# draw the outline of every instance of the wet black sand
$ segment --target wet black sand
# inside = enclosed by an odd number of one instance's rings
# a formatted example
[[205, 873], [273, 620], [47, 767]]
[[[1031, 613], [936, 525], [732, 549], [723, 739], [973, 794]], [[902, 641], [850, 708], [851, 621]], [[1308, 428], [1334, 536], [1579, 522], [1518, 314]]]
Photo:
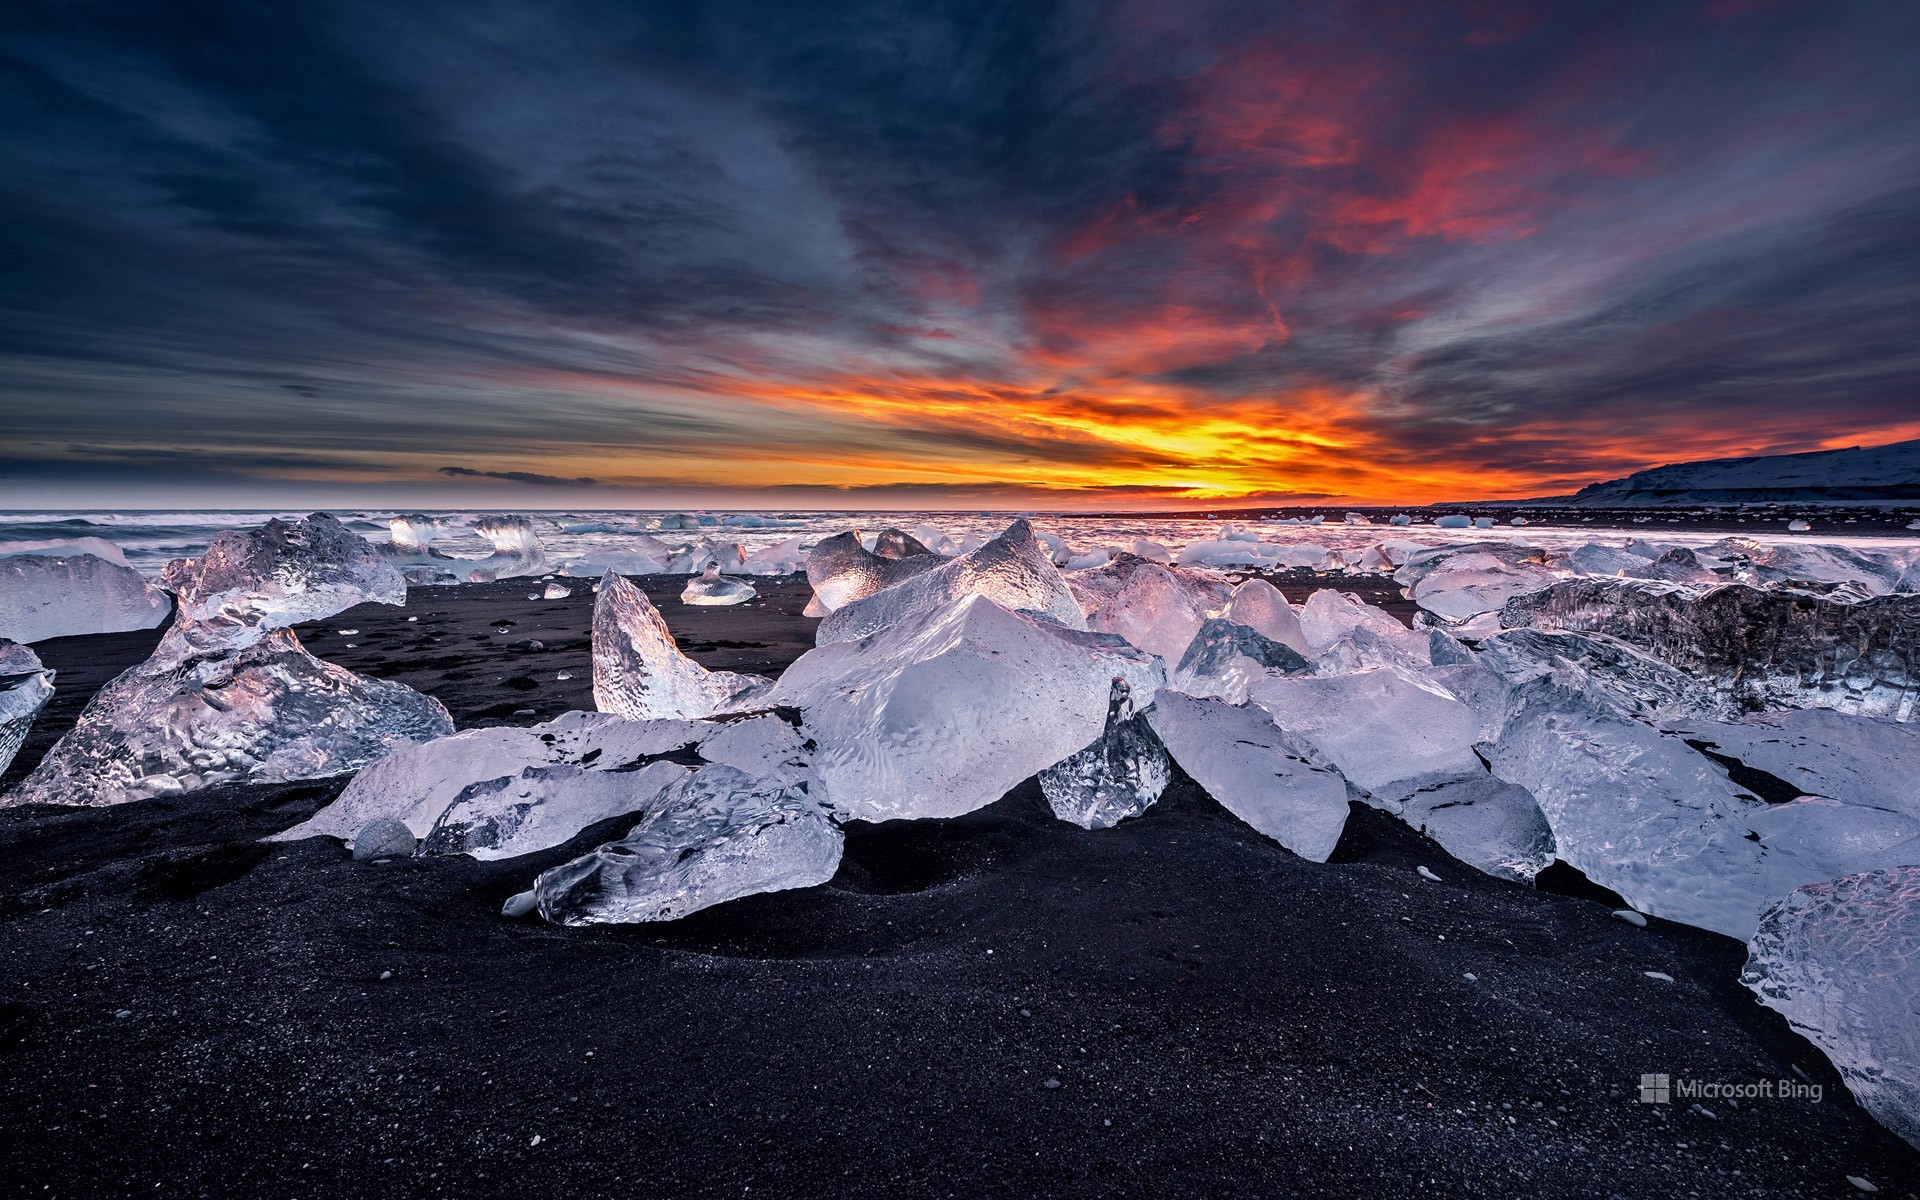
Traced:
[[[665, 926], [568, 931], [493, 915], [534, 873], [624, 829], [617, 820], [547, 854], [495, 865], [454, 858], [357, 865], [330, 839], [266, 846], [253, 839], [299, 821], [337, 794], [341, 781], [222, 790], [101, 810], [0, 810], [0, 1195], [896, 1196], [1106, 1195], [1852, 1196], [1854, 1174], [1897, 1196], [1920, 1193], [1920, 1156], [1858, 1112], [1820, 1056], [1736, 984], [1743, 949], [1731, 940], [1659, 921], [1635, 930], [1595, 904], [1479, 876], [1394, 821], [1358, 808], [1332, 864], [1299, 861], [1223, 812], [1183, 776], [1148, 815], [1095, 834], [1053, 821], [1032, 784], [966, 819], [851, 827], [843, 870], [827, 886], [742, 900]], [[464, 726], [588, 704], [587, 584], [563, 601], [527, 601], [527, 581], [417, 592], [407, 610], [361, 608], [307, 641], [322, 656], [440, 694]], [[707, 611], [661, 604], [682, 643], [711, 667], [776, 671], [812, 643], [803, 583], [764, 581], [762, 607]], [[1708, 1103], [1714, 1116], [1635, 1102], [1641, 1072], [1739, 1082], [1791, 1076], [1796, 1066], [1825, 1087], [1823, 1102]], [[42, 645], [65, 690], [141, 644]], [[684, 581], [646, 581], [659, 602]]]

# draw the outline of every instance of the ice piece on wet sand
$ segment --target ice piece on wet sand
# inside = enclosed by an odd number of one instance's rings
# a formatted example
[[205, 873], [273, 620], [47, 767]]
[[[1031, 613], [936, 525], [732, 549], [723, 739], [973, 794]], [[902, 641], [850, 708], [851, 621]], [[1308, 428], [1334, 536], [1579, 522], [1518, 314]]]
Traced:
[[166, 641], [152, 658], [117, 677], [94, 696], [75, 727], [54, 746], [31, 775], [0, 804], [108, 805], [232, 782], [263, 783], [350, 773], [401, 743], [451, 734], [452, 721], [440, 702], [397, 683], [365, 678], [308, 655], [290, 631], [280, 629], [242, 647], [169, 658]]
[[1124, 553], [1105, 565], [1072, 574], [1067, 581], [1070, 592], [1086, 615], [1088, 629], [1120, 635], [1133, 645], [1161, 657], [1170, 664], [1178, 661], [1208, 616], [1224, 607], [1231, 595], [1226, 584]]
[[1577, 690], [1605, 693], [1639, 719], [1655, 719], [1726, 714], [1727, 704], [1716, 692], [1681, 670], [1607, 635], [1524, 629], [1503, 631], [1480, 641], [1477, 662], [1516, 684], [1553, 674]]
[[1263, 710], [1250, 704], [1235, 706], [1218, 700], [1193, 698], [1162, 690], [1149, 713], [1149, 721], [1174, 760], [1226, 809], [1302, 858], [1325, 863], [1337, 843], [1348, 814], [1348, 787], [1337, 771], [1275, 725]]
[[1845, 603], [1806, 594], [1727, 584], [1701, 592], [1674, 584], [1635, 580], [1582, 578], [1510, 600], [1500, 611], [1504, 625], [1608, 634], [1680, 669], [1715, 691], [1726, 704], [1749, 711], [1820, 707], [1904, 722], [1920, 719], [1920, 595], [1892, 595]]
[[1642, 911], [1746, 939], [1763, 910], [1800, 885], [1855, 871], [1910, 862], [1920, 843], [1920, 822], [1892, 811], [1822, 799], [1769, 806], [1745, 792], [1677, 736], [1665, 736], [1631, 719], [1600, 697], [1570, 690], [1551, 680], [1537, 680], [1516, 691], [1514, 711], [1490, 756], [1493, 773], [1532, 792], [1553, 830], [1559, 856]]
[[951, 560], [938, 560], [937, 566], [863, 598], [843, 604], [823, 619], [815, 637], [821, 646], [865, 637], [896, 622], [940, 609], [967, 595], [981, 595], [1010, 610], [1028, 612], [1071, 629], [1086, 629], [1085, 617], [1047, 551], [1037, 541], [1027, 520], [1016, 520], [1002, 534], [973, 551]]
[[1164, 748], [1137, 706], [1131, 690], [1122, 679], [1114, 679], [1106, 725], [1098, 741], [1040, 773], [1038, 782], [1056, 816], [1087, 829], [1109, 828], [1126, 818], [1142, 813], [1158, 799], [1170, 780], [1171, 766]]
[[639, 588], [617, 574], [609, 573], [602, 579], [592, 621], [593, 689], [598, 709], [634, 719], [706, 717], [741, 705], [770, 681], [757, 675], [707, 670], [681, 653], [663, 618]]
[[60, 556], [23, 552], [0, 558], [0, 636], [23, 644], [55, 637], [152, 628], [164, 622], [172, 607], [166, 595], [130, 567], [88, 553]]
[[360, 603], [404, 604], [407, 584], [399, 571], [368, 542], [325, 513], [316, 513], [292, 524], [273, 518], [254, 530], [220, 532], [199, 557], [170, 561], [163, 574], [164, 585], [177, 596], [180, 614], [157, 654], [204, 652], [241, 646], [273, 630], [327, 617]]
[[32, 722], [53, 692], [54, 672], [44, 668], [36, 654], [26, 646], [0, 637], [0, 772], [4, 772], [24, 742]]
[[1478, 774], [1483, 768], [1471, 749], [1480, 736], [1480, 720], [1475, 711], [1440, 684], [1420, 675], [1394, 668], [1379, 668], [1336, 676], [1262, 679], [1251, 687], [1248, 697], [1292, 736], [1314, 747], [1350, 781], [1382, 798], [1398, 799], [1424, 782]]
[[494, 544], [494, 554], [468, 565], [468, 578], [472, 583], [546, 573], [547, 567], [544, 548], [530, 519], [519, 515], [488, 516], [474, 522], [472, 531]]
[[1454, 857], [1490, 875], [1527, 882], [1555, 860], [1556, 850], [1551, 827], [1532, 796], [1524, 789], [1483, 773], [1478, 773], [1421, 787], [1397, 804], [1387, 806], [1407, 824], [1434, 839]]
[[942, 608], [910, 617], [862, 641], [827, 644], [808, 652], [787, 669], [764, 702], [798, 706], [818, 747], [812, 760], [817, 799], [841, 816], [870, 820], [956, 816], [1000, 799], [1010, 788], [1096, 741], [1105, 728], [1113, 678], [1121, 678], [1136, 695], [1150, 696], [1165, 680], [1160, 662], [1112, 635], [1077, 631], [1010, 612], [983, 596], [965, 594]]
[[1827, 709], [1808, 709], [1782, 713], [1753, 714], [1735, 722], [1672, 722], [1667, 727], [1715, 752], [1738, 760], [1743, 766], [1772, 774], [1808, 795], [1829, 797], [1850, 803], [1890, 809], [1920, 819], [1920, 726], [1846, 714]]
[[707, 766], [665, 790], [627, 836], [540, 875], [532, 888], [540, 913], [548, 921], [568, 925], [667, 921], [746, 895], [817, 885], [830, 879], [838, 868], [843, 842], [840, 831], [808, 796], [805, 786], [760, 778], [727, 765]]
[[124, 552], [117, 544], [96, 536], [72, 538], [0, 541], [0, 558], [16, 555], [29, 554], [62, 558], [90, 555], [124, 567], [129, 565]]
[[669, 720], [635, 721], [605, 713], [570, 712], [540, 726], [476, 729], [397, 749], [361, 770], [331, 805], [273, 839], [287, 841], [320, 835], [347, 838], [371, 819], [398, 819], [423, 840], [423, 854], [465, 853], [481, 859], [509, 857], [561, 844], [595, 822], [644, 809], [646, 801], [687, 773], [676, 761], [691, 752], [703, 761], [729, 764], [763, 777], [797, 781], [806, 777], [803, 741], [792, 723], [772, 713], [705, 721]]
[[882, 557], [864, 547], [856, 530], [822, 539], [806, 558], [805, 570], [821, 615], [943, 565], [946, 560], [932, 553], [905, 557]]
[[1906, 865], [1814, 883], [1796, 890], [1766, 913], [1748, 946], [1748, 959], [1740, 981], [1827, 1054], [1855, 1099], [1884, 1126], [1920, 1149], [1920, 983], [1920, 865]]
[[1267, 637], [1246, 626], [1223, 618], [1207, 619], [1190, 642], [1173, 675], [1172, 687], [1190, 696], [1222, 698], [1233, 704], [1245, 701], [1250, 685], [1271, 675], [1312, 674], [1313, 665], [1292, 648]]
[[401, 514], [389, 520], [390, 539], [388, 543], [377, 548], [390, 559], [408, 565], [452, 563], [451, 557], [433, 548], [431, 542], [445, 530], [445, 524], [441, 519], [423, 514]]
[[1225, 615], [1229, 620], [1251, 628], [1262, 635], [1292, 648], [1304, 657], [1312, 655], [1312, 649], [1303, 630], [1299, 615], [1278, 588], [1264, 579], [1249, 579], [1235, 587]]
[[730, 606], [740, 604], [755, 597], [758, 593], [750, 584], [725, 578], [720, 573], [720, 564], [709, 562], [699, 576], [689, 580], [681, 594], [681, 600], [684, 604], [711, 606]]
[[1435, 518], [1433, 524], [1439, 528], [1469, 528], [1472, 524], [1472, 520], [1464, 514], [1449, 514]]
[[547, 600], [562, 599], [572, 596], [571, 589], [565, 585], [551, 581], [545, 585], [540, 597]]

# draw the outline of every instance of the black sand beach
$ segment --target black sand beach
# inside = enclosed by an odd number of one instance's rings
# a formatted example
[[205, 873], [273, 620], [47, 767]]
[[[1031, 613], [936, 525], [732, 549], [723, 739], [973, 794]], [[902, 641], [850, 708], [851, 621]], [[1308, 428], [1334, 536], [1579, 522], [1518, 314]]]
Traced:
[[[1736, 983], [1744, 948], [1730, 939], [1657, 920], [1633, 929], [1593, 902], [1481, 876], [1395, 821], [1358, 807], [1331, 864], [1306, 863], [1255, 833], [1182, 777], [1145, 816], [1093, 834], [1053, 820], [1033, 783], [960, 820], [850, 827], [842, 870], [827, 886], [740, 900], [667, 925], [570, 930], [495, 915], [536, 873], [626, 829], [613, 820], [550, 852], [498, 864], [451, 857], [358, 865], [332, 840], [259, 844], [332, 800], [345, 781], [228, 788], [99, 810], [0, 809], [0, 1192], [10, 1195], [1209, 1196], [1848, 1196], [1857, 1175], [1893, 1196], [1920, 1194], [1920, 1156], [1857, 1110], [1822, 1057]], [[589, 580], [562, 601], [527, 600], [532, 580], [415, 591], [406, 609], [363, 606], [299, 633], [317, 655], [439, 695], [461, 726], [531, 722], [590, 704]], [[676, 602], [683, 577], [642, 581], [689, 653], [710, 667], [776, 673], [813, 643], [803, 580], [757, 580], [762, 600], [738, 609], [692, 609]], [[41, 643], [60, 689], [4, 784], [29, 770], [99, 684], [146, 654], [155, 632]], [[1719, 1081], [1811, 1080], [1823, 1098], [1661, 1107], [1636, 1102], [1640, 1074]], [[1367, 599], [1397, 599], [1391, 585], [1366, 581]], [[1294, 600], [1327, 582], [1281, 581]]]

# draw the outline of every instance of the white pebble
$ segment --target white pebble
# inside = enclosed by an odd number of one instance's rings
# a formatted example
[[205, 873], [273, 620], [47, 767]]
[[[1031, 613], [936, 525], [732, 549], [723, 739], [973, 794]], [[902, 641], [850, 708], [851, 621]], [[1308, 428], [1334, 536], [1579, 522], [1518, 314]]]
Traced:
[[1424, 865], [1421, 865], [1416, 868], [1418, 873], [1422, 878], [1432, 881], [1437, 882], [1441, 881], [1441, 877], [1433, 872]]
[[1671, 983], [1675, 981], [1673, 977], [1665, 973], [1657, 971], [1646, 971], [1642, 973], [1647, 977], [1653, 979]]
[[1633, 926], [1644, 928], [1648, 923], [1645, 915], [1630, 909], [1612, 910], [1612, 916]]

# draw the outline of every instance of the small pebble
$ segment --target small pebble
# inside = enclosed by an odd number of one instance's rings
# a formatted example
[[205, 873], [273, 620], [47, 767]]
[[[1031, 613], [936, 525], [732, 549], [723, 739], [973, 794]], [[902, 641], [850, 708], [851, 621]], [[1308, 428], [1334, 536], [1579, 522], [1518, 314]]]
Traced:
[[1645, 915], [1630, 909], [1612, 910], [1611, 915], [1617, 919], [1634, 926], [1644, 928], [1648, 923]]
[[391, 980], [393, 973], [389, 970], [383, 970], [377, 978], [381, 981]]
[[537, 905], [535, 892], [531, 889], [511, 896], [503, 905], [501, 912], [503, 917], [516, 918], [528, 915], [536, 909]]
[[532, 651], [536, 651], [544, 649], [544, 643], [537, 639], [528, 638], [514, 644], [518, 648]]
[[1043, 1087], [1048, 1090], [1056, 1090], [1062, 1087], [1061, 1081], [1056, 1078], [1049, 1078], [1044, 1082]]
[[114, 1014], [115, 1019], [127, 1019], [133, 1015], [131, 1010], [123, 1009], [119, 1009]]
[[382, 817], [366, 822], [354, 837], [352, 860], [365, 862], [379, 859], [411, 857], [418, 843], [407, 824], [394, 818]]
[[573, 677], [571, 672], [565, 671], [561, 671], [556, 674], [555, 679], [561, 681], [565, 681], [569, 680]]
[[541, 1134], [534, 1134], [529, 1142], [530, 1146], [537, 1146], [542, 1143], [543, 1138]]
[[1416, 868], [1418, 873], [1422, 878], [1432, 881], [1437, 882], [1441, 881], [1441, 877], [1433, 872], [1424, 865], [1421, 865]]
[[1653, 979], [1671, 983], [1675, 981], [1673, 977], [1663, 972], [1655, 971], [1646, 971], [1642, 973], [1647, 977]]
[[1019, 1010], [1019, 1015], [1024, 1018], [1030, 1018], [1032, 1014], [1029, 1009], [1023, 1008]]
[[1464, 979], [1469, 982], [1477, 982], [1477, 977], [1474, 973], [1468, 972], [1463, 974]]
[[538, 716], [537, 710], [529, 708], [516, 710], [511, 714], [515, 717], [519, 717]]
[[1846, 1175], [1847, 1182], [1862, 1192], [1873, 1193], [1879, 1191], [1878, 1187], [1868, 1180], [1859, 1176]]

